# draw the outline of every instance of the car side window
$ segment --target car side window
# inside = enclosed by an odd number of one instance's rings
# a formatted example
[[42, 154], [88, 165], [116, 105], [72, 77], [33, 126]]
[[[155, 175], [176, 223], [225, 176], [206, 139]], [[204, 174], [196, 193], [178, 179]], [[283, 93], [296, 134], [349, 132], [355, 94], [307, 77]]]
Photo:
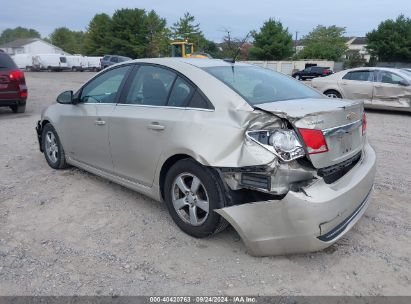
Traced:
[[346, 80], [363, 81], [368, 81], [372, 82], [373, 80], [373, 75], [372, 71], [351, 71], [353, 72], [348, 72], [342, 79]]
[[398, 75], [395, 74], [387, 71], [380, 71], [378, 79], [379, 79], [379, 82], [391, 84], [400, 84], [400, 83], [405, 81], [403, 78]]
[[112, 69], [98, 76], [89, 82], [82, 90], [80, 98], [80, 102], [85, 103], [115, 103], [117, 94], [121, 84], [126, 75], [130, 68], [130, 65], [124, 66]]
[[208, 109], [213, 108], [197, 88], [188, 105], [188, 107], [193, 108], [197, 108]]
[[109, 60], [114, 63], [118, 63], [118, 57], [113, 57]]
[[309, 72], [313, 71], [312, 70], [312, 67], [309, 67], [303, 70], [303, 71], [308, 73]]
[[178, 77], [175, 82], [170, 95], [167, 105], [170, 106], [179, 107], [183, 107], [187, 106], [187, 104], [194, 91], [193, 87], [186, 81], [181, 78], [182, 77]]
[[129, 91], [125, 100], [127, 104], [149, 105], [156, 106], [166, 106], [168, 97], [172, 86], [177, 76], [174, 72], [156, 66], [142, 65], [138, 70], [131, 83]]

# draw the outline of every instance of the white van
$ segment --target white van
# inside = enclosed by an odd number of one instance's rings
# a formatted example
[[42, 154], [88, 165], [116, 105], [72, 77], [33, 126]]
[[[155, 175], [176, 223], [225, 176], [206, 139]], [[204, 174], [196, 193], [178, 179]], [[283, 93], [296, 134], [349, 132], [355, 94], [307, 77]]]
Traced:
[[33, 56], [30, 54], [17, 54], [13, 56], [12, 57], [12, 58], [18, 67], [19, 69], [28, 71], [32, 70], [33, 64]]
[[67, 59], [65, 55], [57, 54], [40, 54], [33, 56], [33, 69], [37, 70], [58, 71], [66, 70], [70, 68], [68, 68]]
[[100, 70], [100, 64], [102, 57], [94, 56], [86, 56], [85, 58], [84, 56], [86, 63], [87, 61], [87, 67], [86, 69], [90, 71], [94, 71], [96, 72]]
[[87, 67], [87, 62], [84, 56], [80, 55], [73, 55], [71, 56], [66, 56], [68, 69], [70, 69], [73, 71], [82, 71], [86, 69]]

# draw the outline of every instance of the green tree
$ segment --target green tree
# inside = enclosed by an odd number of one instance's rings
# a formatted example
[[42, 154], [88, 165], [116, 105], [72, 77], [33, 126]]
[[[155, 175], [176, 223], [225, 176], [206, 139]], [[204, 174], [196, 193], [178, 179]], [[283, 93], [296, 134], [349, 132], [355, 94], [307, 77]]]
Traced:
[[356, 50], [352, 51], [347, 51], [346, 54], [346, 59], [344, 62], [344, 68], [352, 68], [364, 66], [366, 64], [366, 60], [362, 57], [359, 51], [354, 51]]
[[381, 61], [388, 61], [411, 62], [411, 19], [407, 18], [403, 15], [401, 15], [395, 20], [389, 19], [379, 24], [378, 28], [366, 34], [367, 40], [367, 48], [372, 56], [376, 56]]
[[37, 30], [20, 27], [17, 27], [13, 29], [9, 28], [3, 31], [0, 36], [0, 44], [2, 44], [13, 41], [17, 39], [26, 38], [40, 38], [40, 34]]
[[292, 37], [287, 28], [284, 28], [281, 22], [271, 18], [264, 23], [259, 32], [255, 31], [252, 32], [252, 36], [254, 39], [253, 46], [250, 50], [250, 58], [260, 60], [279, 60], [289, 58], [293, 53], [293, 44]]
[[164, 56], [168, 55], [169, 51], [170, 35], [171, 35], [170, 30], [166, 28], [166, 20], [158, 16], [154, 10], [152, 10], [147, 14], [145, 22], [145, 26], [147, 27], [147, 36], [148, 44], [146, 52], [146, 57], [157, 57]]
[[186, 12], [183, 17], [180, 17], [179, 21], [175, 22], [171, 27], [172, 35], [174, 39], [187, 39], [191, 42], [195, 42], [199, 39], [203, 37], [203, 35], [200, 29], [200, 24], [195, 22], [195, 17]]
[[139, 9], [122, 9], [116, 11], [112, 17], [111, 21], [110, 46], [111, 50], [117, 54], [127, 56], [133, 58], [138, 58], [145, 57], [148, 45], [148, 30], [146, 24], [146, 15], [145, 10]]
[[61, 27], [54, 30], [50, 36], [51, 43], [54, 45], [59, 47], [65, 51], [72, 54], [78, 53], [82, 53], [83, 49], [83, 43], [84, 33], [80, 32], [72, 31], [65, 27]]
[[312, 31], [308, 35], [304, 37], [303, 41], [304, 49], [299, 52], [298, 55], [299, 58], [314, 59], [320, 59], [331, 60], [335, 61], [340, 60], [347, 50], [347, 46], [344, 39], [343, 35], [345, 32], [345, 28], [334, 26], [327, 27], [319, 25]]
[[111, 53], [111, 49], [109, 45], [110, 41], [111, 33], [111, 17], [104, 13], [102, 14], [96, 14], [90, 22], [84, 38], [84, 52], [88, 55], [101, 56], [105, 54]]

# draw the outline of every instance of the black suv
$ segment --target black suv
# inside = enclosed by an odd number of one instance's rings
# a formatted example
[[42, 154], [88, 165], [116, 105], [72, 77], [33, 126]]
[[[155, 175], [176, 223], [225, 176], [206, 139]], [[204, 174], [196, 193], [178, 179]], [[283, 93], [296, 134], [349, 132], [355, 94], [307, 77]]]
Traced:
[[130, 60], [132, 60], [131, 58], [123, 56], [113, 55], [105, 55], [101, 60], [100, 64], [100, 68], [103, 69], [104, 69], [112, 65], [122, 62]]
[[20, 70], [12, 59], [9, 55], [0, 50], [0, 107], [10, 107], [14, 113], [21, 113], [25, 112], [26, 104], [28, 93], [24, 73]]
[[333, 73], [333, 72], [329, 67], [325, 67], [311, 66], [313, 67], [308, 67], [301, 71], [296, 72], [292, 74], [292, 77], [296, 78], [298, 80], [303, 80], [310, 79], [318, 77], [322, 77], [327, 76]]

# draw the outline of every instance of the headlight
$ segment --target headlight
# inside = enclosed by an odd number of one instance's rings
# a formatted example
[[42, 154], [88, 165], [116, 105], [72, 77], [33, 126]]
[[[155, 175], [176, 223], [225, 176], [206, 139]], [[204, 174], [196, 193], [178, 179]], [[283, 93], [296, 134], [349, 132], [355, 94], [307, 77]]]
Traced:
[[301, 157], [305, 155], [304, 150], [296, 134], [293, 130], [283, 129], [278, 129], [274, 130], [268, 130], [248, 131], [246, 134], [248, 138], [262, 146], [276, 155], [282, 160], [286, 162], [294, 160]]

